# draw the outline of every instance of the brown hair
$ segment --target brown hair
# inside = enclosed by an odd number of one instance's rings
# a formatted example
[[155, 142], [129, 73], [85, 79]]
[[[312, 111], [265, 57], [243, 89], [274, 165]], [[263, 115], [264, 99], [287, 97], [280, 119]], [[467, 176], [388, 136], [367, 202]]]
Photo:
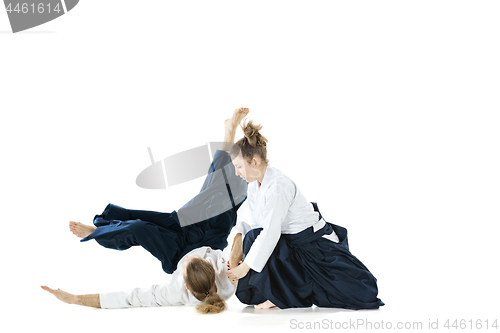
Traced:
[[205, 260], [198, 258], [194, 258], [186, 265], [186, 271], [185, 282], [193, 296], [200, 301], [204, 303], [196, 307], [198, 312], [203, 314], [212, 313], [219, 313], [226, 309], [226, 304], [217, 293], [215, 282], [215, 272], [213, 266]]
[[254, 155], [258, 155], [262, 160], [268, 163], [267, 156], [267, 144], [268, 140], [259, 132], [262, 128], [262, 125], [254, 124], [252, 119], [245, 124], [241, 127], [244, 133], [244, 137], [237, 141], [231, 148], [229, 153], [232, 158], [236, 157], [241, 152], [244, 159], [249, 162], [253, 159]]

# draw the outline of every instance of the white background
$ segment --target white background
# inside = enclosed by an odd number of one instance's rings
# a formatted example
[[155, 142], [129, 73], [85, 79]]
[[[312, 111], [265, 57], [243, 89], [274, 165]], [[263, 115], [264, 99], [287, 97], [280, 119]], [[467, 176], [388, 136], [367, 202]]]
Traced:
[[[496, 1], [181, 1], [82, 0], [71, 12], [55, 20], [16, 35], [11, 32], [7, 14], [0, 9], [1, 212], [1, 303], [2, 331], [121, 332], [217, 329], [221, 331], [294, 330], [290, 320], [306, 323], [368, 320], [375, 323], [422, 322], [424, 328], [437, 319], [441, 328], [446, 319], [492, 320], [498, 319], [498, 252], [500, 168], [499, 142], [500, 6]], [[160, 263], [141, 247], [122, 252], [105, 249], [93, 242], [81, 243], [68, 230], [69, 219], [88, 223], [110, 202], [127, 208], [163, 211], [176, 210], [200, 189], [202, 178], [164, 191], [139, 189], [135, 177], [150, 163], [147, 147], [151, 147], [156, 160], [223, 137], [223, 122], [237, 107], [250, 107], [250, 117], [264, 125], [262, 132], [269, 140], [269, 160], [296, 182], [309, 201], [317, 201], [326, 220], [348, 228], [351, 251], [378, 278], [379, 296], [387, 305], [375, 311], [353, 311], [321, 308], [254, 311], [233, 297], [226, 312], [211, 316], [196, 315], [193, 307], [114, 310], [100, 310], [63, 304], [39, 288], [43, 284], [75, 293], [96, 293], [148, 286], [166, 281]]]

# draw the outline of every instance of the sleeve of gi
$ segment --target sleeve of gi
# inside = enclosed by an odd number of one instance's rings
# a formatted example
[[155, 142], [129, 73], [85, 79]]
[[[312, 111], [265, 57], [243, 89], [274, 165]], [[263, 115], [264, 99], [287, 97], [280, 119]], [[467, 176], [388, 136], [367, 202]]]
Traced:
[[[106, 293], [99, 294], [100, 298], [101, 308], [117, 308], [140, 307], [169, 306], [191, 304], [197, 303], [194, 297], [190, 297], [186, 288], [185, 288], [180, 268], [172, 274], [172, 278], [163, 285], [154, 285], [148, 288], [135, 288], [127, 291]], [[178, 272], [180, 274], [174, 274]]]
[[257, 272], [262, 270], [273, 251], [281, 235], [281, 225], [287, 214], [293, 199], [293, 190], [288, 186], [276, 186], [269, 189], [266, 195], [265, 202], [262, 207], [255, 207], [263, 210], [263, 219], [262, 223], [263, 229], [257, 237], [251, 247], [244, 260], [250, 268]]

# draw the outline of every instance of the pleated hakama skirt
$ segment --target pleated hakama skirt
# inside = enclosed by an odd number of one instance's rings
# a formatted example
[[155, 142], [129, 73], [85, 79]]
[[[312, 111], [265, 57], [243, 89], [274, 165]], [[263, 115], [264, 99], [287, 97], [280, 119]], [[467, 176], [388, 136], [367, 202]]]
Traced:
[[[267, 263], [261, 272], [250, 270], [246, 276], [238, 281], [236, 296], [242, 303], [253, 305], [269, 300], [281, 309], [300, 307], [310, 307], [314, 305], [321, 307], [355, 309], [376, 309], [385, 304], [378, 297], [377, 280], [363, 263], [350, 253], [348, 245], [347, 229], [327, 222], [323, 228], [314, 232], [312, 227], [295, 234], [282, 234], [276, 246]], [[244, 237], [243, 246], [244, 257], [263, 228], [250, 230]], [[339, 238], [340, 242], [336, 243], [321, 236], [329, 234], [334, 230]]]

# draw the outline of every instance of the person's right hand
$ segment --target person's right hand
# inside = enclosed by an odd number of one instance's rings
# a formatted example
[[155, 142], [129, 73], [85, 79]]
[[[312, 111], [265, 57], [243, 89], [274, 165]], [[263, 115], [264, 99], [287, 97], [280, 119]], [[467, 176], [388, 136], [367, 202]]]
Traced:
[[[231, 265], [229, 260], [227, 263], [226, 270], [226, 272], [230, 270], [232, 266]], [[236, 285], [237, 285], [238, 281], [239, 280], [231, 279], [230, 280], [231, 284]], [[239, 265], [243, 262], [241, 261], [239, 261], [238, 264]], [[235, 267], [237, 267], [236, 265]]]
[[250, 270], [250, 267], [244, 262], [242, 262], [238, 264], [238, 266], [231, 269], [226, 270], [226, 274], [230, 280], [238, 280], [246, 276]]

